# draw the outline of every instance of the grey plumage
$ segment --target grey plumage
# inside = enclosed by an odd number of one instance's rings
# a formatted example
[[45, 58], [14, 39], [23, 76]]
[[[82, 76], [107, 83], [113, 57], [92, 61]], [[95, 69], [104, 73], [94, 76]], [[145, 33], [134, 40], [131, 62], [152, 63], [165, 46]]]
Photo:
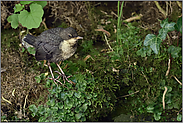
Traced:
[[[25, 36], [24, 41], [34, 46], [36, 50], [35, 58], [39, 61], [42, 60], [48, 60], [49, 62], [53, 62], [57, 63], [60, 61], [66, 60], [68, 58], [72, 56], [75, 52], [77, 48], [77, 40], [83, 38], [78, 38], [77, 32], [71, 27], [67, 28], [62, 28], [58, 27], [56, 28], [50, 29], [43, 32], [38, 36], [36, 37], [29, 34], [28, 34]], [[71, 39], [75, 40], [71, 42], [70, 41]], [[66, 49], [68, 50], [65, 50]]]
[[50, 62], [55, 62], [59, 69], [60, 69], [61, 73], [58, 73], [63, 76], [64, 84], [66, 79], [70, 84], [76, 84], [73, 82], [68, 80], [63, 71], [59, 65], [58, 62], [65, 60], [72, 56], [75, 52], [77, 48], [77, 43], [78, 39], [83, 39], [83, 38], [78, 36], [76, 31], [71, 27], [67, 28], [62, 28], [58, 27], [56, 28], [50, 29], [43, 32], [38, 36], [36, 37], [29, 34], [28, 34], [23, 38], [23, 42], [24, 41], [35, 47], [36, 52], [35, 55], [36, 60], [40, 61], [41, 60], [47, 60], [48, 62], [48, 66], [50, 70], [52, 77], [53, 80], [58, 87], [58, 85], [56, 82], [56, 81], [62, 84], [61, 82], [54, 78], [54, 77], [50, 64]]

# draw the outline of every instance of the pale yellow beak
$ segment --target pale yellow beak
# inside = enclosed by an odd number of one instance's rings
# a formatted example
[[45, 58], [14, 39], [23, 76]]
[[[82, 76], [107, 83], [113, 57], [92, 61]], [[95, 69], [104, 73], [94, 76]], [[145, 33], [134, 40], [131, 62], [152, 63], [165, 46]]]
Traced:
[[82, 39], [84, 38], [79, 36], [77, 37], [75, 38], [77, 39]]

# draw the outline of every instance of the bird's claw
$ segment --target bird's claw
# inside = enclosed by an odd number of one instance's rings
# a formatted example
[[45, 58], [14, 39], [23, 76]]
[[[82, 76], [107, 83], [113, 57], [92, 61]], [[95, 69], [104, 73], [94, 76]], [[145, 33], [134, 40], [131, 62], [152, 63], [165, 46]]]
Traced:
[[56, 71], [54, 71], [60, 75], [55, 79], [58, 79], [61, 75], [63, 78], [64, 83], [65, 85], [65, 80], [70, 83], [75, 85], [75, 83], [67, 79], [69, 78], [73, 75], [69, 76], [64, 75], [66, 74], [61, 74], [60, 72]]

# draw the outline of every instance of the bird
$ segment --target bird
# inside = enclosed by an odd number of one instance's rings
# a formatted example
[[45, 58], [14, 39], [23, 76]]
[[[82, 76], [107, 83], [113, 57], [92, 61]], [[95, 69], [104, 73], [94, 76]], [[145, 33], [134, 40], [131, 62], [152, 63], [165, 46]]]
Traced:
[[[48, 61], [48, 66], [53, 80], [56, 85], [58, 86], [58, 84], [56, 82], [60, 83], [62, 86], [63, 82], [62, 84], [58, 79], [61, 75], [63, 78], [65, 84], [65, 80], [72, 84], [76, 84], [71, 81], [67, 79], [70, 77], [67, 77], [58, 63], [65, 60], [69, 58], [76, 52], [78, 41], [78, 39], [83, 39], [83, 37], [78, 36], [78, 35], [75, 29], [71, 27], [65, 28], [57, 27], [45, 31], [43, 32], [38, 36], [34, 36], [30, 34], [28, 34], [23, 38], [23, 42], [24, 41], [31, 45], [35, 48], [36, 54], [35, 52], [35, 57], [37, 61], [46, 60]], [[56, 64], [60, 71], [61, 72], [55, 71], [60, 75], [56, 78], [55, 79], [50, 65], [52, 62]]]

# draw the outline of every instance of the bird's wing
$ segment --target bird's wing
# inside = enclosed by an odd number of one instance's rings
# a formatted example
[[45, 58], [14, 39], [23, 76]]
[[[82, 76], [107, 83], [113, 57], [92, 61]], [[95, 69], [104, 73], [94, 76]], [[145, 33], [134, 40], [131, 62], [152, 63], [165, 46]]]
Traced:
[[61, 52], [59, 49], [59, 47], [60, 43], [64, 40], [58, 36], [51, 34], [53, 35], [49, 35], [49, 33], [46, 35], [41, 35], [35, 40], [37, 40], [36, 43], [37, 43], [36, 46], [37, 44], [36, 49], [36, 55], [35, 53], [36, 60], [40, 61], [41, 60], [49, 60], [54, 56], [52, 55], [57, 54]]

